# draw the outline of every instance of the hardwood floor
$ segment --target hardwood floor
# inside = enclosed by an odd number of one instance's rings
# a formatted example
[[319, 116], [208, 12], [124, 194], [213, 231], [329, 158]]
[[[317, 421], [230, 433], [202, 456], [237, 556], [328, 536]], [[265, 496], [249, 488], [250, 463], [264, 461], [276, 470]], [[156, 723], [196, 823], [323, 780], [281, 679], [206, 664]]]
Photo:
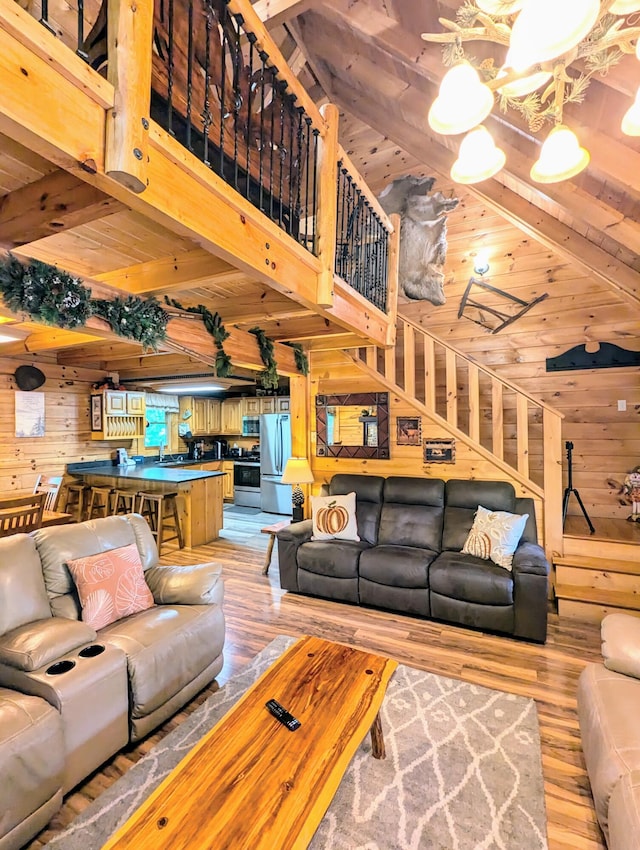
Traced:
[[[577, 622], [560, 623], [556, 615], [551, 615], [547, 645], [540, 646], [404, 616], [285, 593], [279, 587], [276, 546], [268, 577], [261, 575], [268, 539], [259, 529], [277, 520], [273, 515], [226, 509], [224, 536], [216, 543], [189, 551], [168, 551], [162, 560], [166, 563], [190, 563], [216, 559], [223, 564], [226, 597], [225, 608], [227, 627], [224, 667], [218, 680], [221, 685], [278, 634], [312, 634], [373, 650], [431, 672], [534, 698], [538, 706], [548, 822], [549, 850], [606, 850], [596, 819], [580, 744], [575, 697], [578, 676], [587, 662], [601, 660], [599, 628]], [[215, 683], [199, 695], [180, 713], [142, 742], [118, 755], [71, 793], [49, 827], [27, 846], [31, 850], [42, 847], [96, 797], [216, 689]]]

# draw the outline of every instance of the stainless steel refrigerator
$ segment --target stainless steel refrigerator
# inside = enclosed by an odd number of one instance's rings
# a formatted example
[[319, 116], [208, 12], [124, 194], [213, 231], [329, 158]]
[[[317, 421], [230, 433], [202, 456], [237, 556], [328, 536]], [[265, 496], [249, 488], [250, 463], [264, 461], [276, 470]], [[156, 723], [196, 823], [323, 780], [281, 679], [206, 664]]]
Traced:
[[261, 477], [260, 482], [261, 504], [261, 510], [265, 512], [292, 515], [292, 504], [291, 500], [292, 486], [281, 482], [283, 472], [287, 461], [291, 455], [291, 422], [289, 414], [263, 414], [260, 418], [260, 465]]

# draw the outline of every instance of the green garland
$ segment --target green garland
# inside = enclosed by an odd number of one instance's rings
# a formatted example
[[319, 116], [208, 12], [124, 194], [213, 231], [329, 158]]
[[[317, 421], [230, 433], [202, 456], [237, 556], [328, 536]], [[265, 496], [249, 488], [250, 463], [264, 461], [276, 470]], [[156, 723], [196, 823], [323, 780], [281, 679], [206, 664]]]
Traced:
[[256, 326], [248, 332], [256, 336], [262, 361], [265, 367], [265, 369], [259, 373], [258, 377], [263, 388], [266, 389], [277, 389], [279, 381], [277, 370], [277, 363], [274, 357], [274, 342], [266, 336], [265, 332]]
[[309, 372], [309, 364], [307, 356], [301, 344], [297, 343], [285, 342], [283, 344], [293, 347], [296, 367], [303, 376], [307, 376]]
[[12, 311], [27, 313], [32, 319], [63, 328], [71, 329], [83, 326], [91, 314], [90, 292], [79, 279], [59, 270], [55, 267], [33, 259], [24, 264], [10, 253], [0, 262], [0, 291], [6, 304]]
[[230, 335], [222, 323], [220, 315], [216, 312], [214, 315], [208, 308], [203, 305], [199, 305], [194, 307], [184, 307], [177, 301], [165, 295], [165, 302], [169, 305], [188, 313], [199, 314], [202, 318], [205, 328], [213, 338], [217, 349], [215, 363], [216, 375], [219, 377], [227, 377], [231, 374], [232, 362], [230, 356], [224, 351], [223, 343]]
[[158, 343], [166, 338], [166, 330], [169, 316], [154, 297], [144, 299], [131, 295], [124, 297], [117, 297], [113, 300], [97, 299], [92, 299], [91, 304], [93, 314], [105, 320], [118, 335], [138, 341], [146, 348], [157, 350]]

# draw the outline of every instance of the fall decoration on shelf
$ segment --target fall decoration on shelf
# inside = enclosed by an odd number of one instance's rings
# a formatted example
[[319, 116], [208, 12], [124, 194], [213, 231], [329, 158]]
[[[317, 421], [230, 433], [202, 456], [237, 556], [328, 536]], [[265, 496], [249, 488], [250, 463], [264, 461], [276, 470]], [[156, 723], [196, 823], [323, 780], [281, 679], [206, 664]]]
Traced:
[[221, 378], [228, 377], [231, 373], [232, 362], [230, 357], [226, 353], [223, 347], [223, 343], [230, 335], [222, 323], [221, 317], [217, 312], [214, 314], [204, 305], [199, 305], [191, 307], [184, 307], [177, 301], [165, 295], [165, 302], [169, 305], [186, 313], [200, 315], [204, 324], [205, 328], [214, 340], [217, 350], [215, 362], [216, 375]]
[[256, 336], [262, 361], [265, 366], [264, 370], [260, 372], [258, 378], [261, 384], [264, 389], [277, 389], [278, 383], [277, 363], [274, 358], [274, 344], [272, 340], [267, 337], [264, 331], [257, 327], [250, 329], [249, 333]]
[[26, 313], [32, 319], [63, 328], [72, 329], [84, 325], [91, 314], [90, 292], [79, 279], [59, 270], [54, 266], [32, 259], [28, 263], [23, 263], [10, 253], [0, 261], [0, 291], [7, 306], [13, 311]]

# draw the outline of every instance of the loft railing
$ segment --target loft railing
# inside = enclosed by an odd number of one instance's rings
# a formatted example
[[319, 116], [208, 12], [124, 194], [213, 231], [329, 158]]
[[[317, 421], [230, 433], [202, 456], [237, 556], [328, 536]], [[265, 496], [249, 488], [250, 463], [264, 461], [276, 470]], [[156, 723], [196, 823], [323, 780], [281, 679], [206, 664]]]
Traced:
[[365, 298], [385, 313], [388, 301], [388, 269], [389, 265], [390, 223], [342, 149], [338, 163], [335, 273]]

